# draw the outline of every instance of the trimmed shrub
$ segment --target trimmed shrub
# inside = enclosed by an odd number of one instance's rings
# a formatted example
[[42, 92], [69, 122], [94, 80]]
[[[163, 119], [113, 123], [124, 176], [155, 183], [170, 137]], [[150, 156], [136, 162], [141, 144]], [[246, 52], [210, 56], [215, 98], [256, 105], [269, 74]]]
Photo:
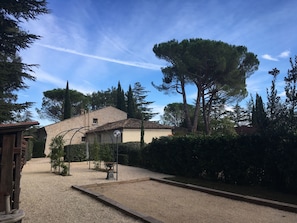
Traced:
[[153, 140], [142, 152], [143, 166], [152, 170], [169, 174], [194, 178], [199, 177], [205, 178], [211, 180], [222, 180], [228, 183], [248, 185], [260, 185], [274, 188], [280, 190], [293, 191], [297, 191], [297, 181], [296, 177], [297, 173], [297, 151], [296, 146], [297, 140], [296, 136], [285, 137], [249, 135], [250, 136], [193, 136], [165, 137]]
[[87, 160], [86, 153], [86, 144], [76, 144], [74, 145], [68, 145], [64, 147], [64, 160], [68, 162], [79, 162]]
[[45, 141], [34, 141], [32, 152], [32, 158], [41, 158], [45, 157], [44, 151], [45, 145]]
[[118, 160], [119, 164], [128, 165], [129, 161], [128, 155], [124, 154], [119, 154], [118, 156]]

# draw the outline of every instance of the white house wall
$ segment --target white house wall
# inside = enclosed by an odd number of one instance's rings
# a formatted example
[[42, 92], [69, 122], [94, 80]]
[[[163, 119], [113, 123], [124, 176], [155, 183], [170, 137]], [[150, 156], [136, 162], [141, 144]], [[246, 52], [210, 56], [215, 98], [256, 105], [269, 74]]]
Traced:
[[[98, 110], [90, 112], [86, 112], [81, 115], [74, 117], [65, 120], [51, 125], [45, 126], [45, 130], [47, 134], [46, 142], [45, 146], [45, 150], [44, 152], [47, 156], [50, 152], [49, 146], [53, 138], [59, 135], [62, 135], [66, 145], [73, 144], [78, 144], [82, 143], [82, 138], [86, 131], [90, 130], [107, 123], [122, 120], [127, 118], [127, 114], [120, 110], [113, 107], [108, 107]], [[93, 119], [97, 119], [98, 121], [95, 125], [93, 122]]]
[[[144, 134], [144, 141], [145, 143], [149, 143], [152, 142], [153, 138], [159, 138], [163, 136], [168, 136], [172, 135], [172, 130], [170, 129], [145, 129]], [[140, 143], [140, 137], [141, 131], [138, 129], [124, 129], [122, 134], [122, 138], [123, 142], [132, 142], [139, 141]]]
[[[113, 131], [105, 131], [107, 132], [94, 133], [88, 134], [88, 139], [87, 139], [89, 143], [93, 144], [95, 141], [99, 143], [116, 143], [116, 140], [113, 135]], [[154, 138], [159, 138], [163, 136], [168, 136], [172, 135], [172, 130], [170, 129], [146, 129], [144, 135], [144, 142], [146, 143], [150, 143], [153, 139]], [[118, 138], [118, 143], [123, 142], [123, 143], [130, 142], [140, 142], [140, 130], [138, 129], [123, 129], [119, 140]]]

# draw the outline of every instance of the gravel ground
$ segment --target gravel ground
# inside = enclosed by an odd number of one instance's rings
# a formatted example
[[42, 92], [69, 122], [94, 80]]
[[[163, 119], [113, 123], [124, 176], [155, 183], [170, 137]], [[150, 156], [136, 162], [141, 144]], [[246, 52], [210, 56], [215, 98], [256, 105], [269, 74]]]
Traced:
[[194, 223], [198, 222], [209, 223], [219, 222], [228, 223], [290, 223], [297, 222], [297, 214], [257, 205], [246, 202], [228, 199], [223, 197], [215, 196], [205, 193], [157, 182], [152, 180], [147, 180], [130, 183], [113, 184], [108, 186], [104, 184], [88, 185], [83, 187], [97, 194], [101, 194], [118, 202], [129, 208], [145, 215], [147, 215], [166, 223], [181, 223], [179, 222]]
[[[45, 158], [31, 159], [24, 167], [22, 172], [21, 187], [21, 199], [20, 208], [25, 211], [26, 216], [23, 220], [24, 223], [35, 222], [69, 222], [74, 223], [89, 222], [87, 223], [98, 222], [116, 223], [127, 222], [142, 222], [121, 213], [113, 208], [106, 205], [71, 188], [72, 185], [84, 185], [108, 183], [112, 181], [105, 180], [107, 173], [90, 170], [88, 162], [75, 163], [71, 163], [70, 168], [71, 176], [65, 177], [51, 173], [50, 168], [49, 159]], [[129, 205], [134, 205], [135, 209], [138, 207], [144, 207], [149, 214], [154, 217], [154, 210], [148, 210], [152, 206], [147, 204], [160, 205], [168, 210], [159, 209], [158, 217], [171, 213], [175, 216], [167, 221], [165, 217], [161, 220], [165, 222], [233, 222], [253, 222], [266, 223], [282, 222], [286, 223], [297, 222], [297, 214], [237, 201], [227, 199], [202, 193], [147, 181], [151, 183], [120, 184], [103, 190], [116, 200], [121, 198], [121, 203]], [[136, 179], [148, 177], [161, 178], [168, 176], [139, 168], [119, 165], [119, 181]], [[189, 218], [191, 212], [196, 213], [196, 218], [192, 219]], [[187, 206], [187, 212], [176, 214]], [[138, 197], [143, 197], [142, 202], [144, 203], [139, 203]], [[109, 188], [114, 191], [108, 192]], [[135, 197], [131, 200], [132, 195]]]
[[[92, 223], [99, 222], [116, 223], [141, 222], [121, 213], [113, 208], [105, 205], [71, 188], [72, 185], [82, 185], [98, 183], [106, 183], [111, 181], [106, 180], [106, 173], [96, 171], [89, 169], [89, 162], [71, 163], [70, 168], [71, 176], [61, 176], [50, 172], [50, 160], [47, 158], [37, 158], [27, 162], [23, 168], [21, 182], [20, 209], [25, 211], [24, 223], [33, 223], [45, 222], [56, 223], [61, 222], [68, 223], [81, 223], [85, 222]], [[148, 177], [164, 178], [166, 175], [152, 172], [138, 168], [119, 165], [119, 171], [118, 180], [127, 180]], [[91, 168], [94, 166], [91, 162]]]

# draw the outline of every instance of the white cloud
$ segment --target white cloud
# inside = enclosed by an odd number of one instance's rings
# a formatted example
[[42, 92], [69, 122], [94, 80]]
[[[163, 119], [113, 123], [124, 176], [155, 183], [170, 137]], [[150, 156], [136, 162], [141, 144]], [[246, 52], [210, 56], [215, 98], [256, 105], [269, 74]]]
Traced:
[[63, 80], [47, 73], [44, 71], [40, 69], [39, 68], [36, 72], [35, 70], [35, 74], [34, 76], [36, 77], [37, 81], [43, 82], [46, 83], [51, 83], [58, 86], [62, 86], [65, 85], [65, 80]]
[[277, 58], [273, 58], [272, 56], [268, 54], [264, 54], [263, 56], [262, 54], [262, 58], [268, 60], [274, 61], [278, 61], [278, 59]]
[[281, 53], [280, 53], [278, 57], [283, 58], [288, 58], [290, 56], [290, 52], [291, 51], [287, 50], [285, 51]]
[[110, 58], [93, 55], [84, 53], [81, 53], [71, 49], [63, 48], [50, 45], [42, 44], [37, 44], [40, 46], [54, 50], [58, 51], [72, 54], [95, 59], [110, 62], [124, 65], [136, 67], [153, 70], [160, 70], [161, 66], [159, 65], [148, 63], [132, 61], [127, 61]]
[[278, 57], [279, 58], [288, 58], [290, 56], [290, 52], [291, 51], [287, 50], [282, 52], [276, 57], [274, 57], [268, 54], [266, 54], [262, 55], [262, 58], [267, 60], [274, 61], [279, 61]]

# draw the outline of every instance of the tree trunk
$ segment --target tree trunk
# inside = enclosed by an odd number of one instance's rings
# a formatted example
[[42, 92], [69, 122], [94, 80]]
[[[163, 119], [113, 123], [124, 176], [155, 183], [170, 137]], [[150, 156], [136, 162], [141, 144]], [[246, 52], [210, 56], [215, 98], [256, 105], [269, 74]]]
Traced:
[[200, 105], [201, 101], [201, 87], [197, 84], [196, 83], [197, 89], [197, 95], [195, 108], [194, 117], [192, 128], [191, 132], [197, 132], [198, 128], [198, 123], [200, 110], [201, 104]]
[[185, 85], [184, 81], [181, 81], [181, 85], [183, 102], [184, 107], [185, 119], [188, 131], [191, 132], [192, 130], [192, 125], [189, 113], [187, 102], [186, 96]]

